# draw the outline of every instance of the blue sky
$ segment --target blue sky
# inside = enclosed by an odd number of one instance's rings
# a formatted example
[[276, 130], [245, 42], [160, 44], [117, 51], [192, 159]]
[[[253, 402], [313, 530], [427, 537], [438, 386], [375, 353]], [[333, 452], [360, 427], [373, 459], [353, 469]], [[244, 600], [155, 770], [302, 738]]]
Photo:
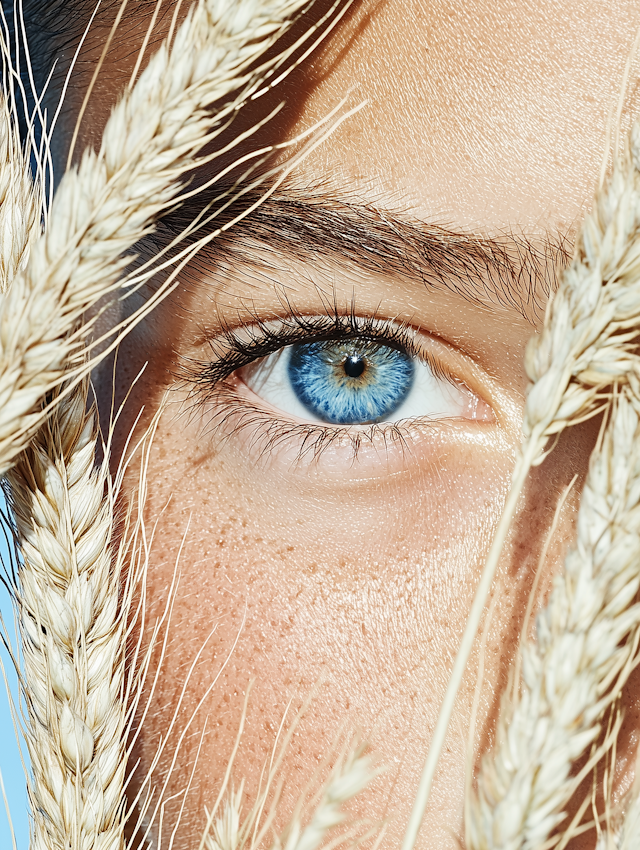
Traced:
[[[24, 775], [14, 731], [4, 682], [0, 678], [0, 766], [16, 835], [18, 850], [28, 850], [28, 826], [26, 793]], [[0, 585], [0, 611], [11, 636], [15, 638], [13, 626], [13, 616], [10, 599], [4, 585]], [[4, 804], [0, 798], [0, 849], [8, 850], [12, 847], [10, 830]], [[15, 695], [15, 677], [11, 675], [11, 666], [3, 647], [0, 654]], [[0, 555], [3, 564], [7, 562], [7, 546], [0, 533]], [[0, 494], [0, 508], [5, 509], [4, 501]]]

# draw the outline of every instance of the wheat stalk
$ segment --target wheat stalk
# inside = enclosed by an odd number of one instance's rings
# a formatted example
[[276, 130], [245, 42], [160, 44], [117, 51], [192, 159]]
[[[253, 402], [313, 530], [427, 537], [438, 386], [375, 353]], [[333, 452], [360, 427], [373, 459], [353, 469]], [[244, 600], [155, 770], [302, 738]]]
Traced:
[[28, 716], [25, 732], [33, 775], [28, 784], [33, 820], [32, 849], [115, 850], [122, 845], [123, 791], [125, 765], [123, 737], [126, 725], [125, 684], [125, 640], [129, 591], [121, 589], [123, 558], [112, 552], [113, 515], [107, 459], [94, 468], [97, 439], [96, 410], [85, 411], [86, 393], [77, 391], [56, 405], [54, 412], [10, 472], [11, 506], [19, 533], [23, 557], [17, 593], [20, 615]]
[[[94, 471], [96, 440], [95, 411], [85, 413], [86, 389], [76, 388], [67, 399], [57, 399], [50, 418], [33, 434], [42, 417], [39, 408], [42, 395], [66, 373], [69, 356], [79, 349], [78, 335], [70, 334], [86, 310], [114, 284], [126, 261], [119, 256], [148, 232], [152, 220], [178, 192], [177, 177], [192, 164], [213, 123], [206, 107], [244, 83], [254, 88], [265, 72], [241, 74], [283, 32], [283, 19], [301, 4], [289, 2], [258, 5], [248, 1], [231, 7], [203, 1], [190, 12], [171, 49], [165, 44], [110, 117], [99, 153], [86, 152], [79, 167], [65, 174], [50, 211], [47, 232], [34, 248], [27, 268], [3, 298], [0, 331], [0, 387], [6, 401], [0, 413], [0, 471], [11, 469], [12, 502], [23, 552], [19, 591], [28, 714], [26, 734], [33, 772], [29, 790], [34, 818], [32, 847], [117, 850], [123, 841], [126, 705], [124, 640], [128, 607], [126, 598], [119, 599], [123, 549], [114, 557], [110, 550], [113, 520], [107, 459]], [[0, 222], [10, 229], [16, 217], [9, 203], [20, 187], [14, 168], [24, 168], [22, 159], [14, 159], [15, 147], [8, 120], [5, 140], [8, 188]], [[4, 265], [23, 261], [16, 241], [2, 251]]]
[[558, 579], [548, 607], [538, 618], [538, 645], [528, 644], [524, 650], [522, 694], [516, 706], [505, 698], [499, 725], [499, 743], [492, 758], [485, 760], [478, 782], [478, 798], [470, 801], [467, 834], [470, 848], [528, 848], [541, 846], [562, 818], [563, 810], [577, 785], [570, 777], [571, 765], [598, 735], [601, 715], [625, 684], [636, 645], [638, 610], [635, 600], [640, 573], [639, 509], [640, 469], [637, 465], [637, 414], [640, 366], [632, 343], [640, 316], [640, 130], [636, 123], [622, 157], [616, 161], [609, 183], [597, 196], [593, 211], [586, 219], [575, 258], [548, 310], [542, 335], [531, 340], [525, 362], [533, 384], [527, 399], [524, 422], [525, 440], [524, 457], [532, 445], [540, 452], [544, 440], [592, 414], [602, 390], [613, 383], [627, 385], [614, 403], [601, 447], [595, 449], [580, 508], [576, 549], [567, 557], [563, 577]]
[[509, 694], [504, 701], [497, 732], [497, 745], [494, 754], [484, 762], [478, 781], [478, 793], [468, 812], [467, 847], [509, 850], [541, 847], [564, 816], [564, 810], [580, 779], [571, 775], [572, 765], [599, 735], [601, 717], [619, 693], [633, 667], [640, 621], [640, 605], [636, 602], [640, 576], [640, 398], [624, 391], [614, 404], [611, 424], [603, 435], [602, 448], [594, 454], [581, 500], [576, 548], [567, 555], [563, 573], [556, 578], [549, 603], [537, 619], [537, 641], [525, 644], [522, 661], [523, 681], [519, 700], [514, 705]]
[[[183, 176], [197, 164], [198, 154], [246, 99], [255, 93], [269, 69], [277, 65], [278, 56], [254, 70], [249, 68], [286, 30], [288, 18], [303, 5], [303, 0], [245, 0], [232, 4], [216, 0], [199, 0], [178, 30], [171, 46], [165, 41], [132, 88], [127, 89], [108, 120], [99, 152], [85, 151], [78, 166], [65, 173], [52, 202], [45, 234], [33, 247], [27, 268], [0, 301], [0, 402], [0, 475], [7, 471], [42, 421], [41, 398], [66, 377], [69, 359], [81, 352], [82, 335], [77, 329], [83, 315], [118, 284], [118, 279], [131, 258], [122, 255], [152, 230], [154, 221], [177, 197]], [[209, 107], [240, 89], [212, 118]]]
[[[275, 833], [271, 842], [271, 850], [317, 850], [320, 846], [331, 847], [339, 846], [354, 837], [353, 830], [334, 834], [335, 829], [343, 824], [348, 817], [343, 807], [366, 787], [376, 774], [371, 757], [367, 754], [365, 745], [351, 743], [338, 758], [315, 800], [311, 805], [306, 805], [306, 792], [302, 792], [290, 821], [280, 835]], [[277, 791], [264, 825], [259, 823], [275, 774], [272, 768], [265, 787], [259, 794], [246, 816], [242, 818], [243, 782], [237, 791], [231, 789], [222, 805], [222, 812], [216, 816], [216, 809], [209, 815], [201, 844], [202, 850], [257, 850], [262, 845], [268, 829], [274, 819], [278, 800]]]
[[[6, 291], [19, 270], [25, 267], [34, 241], [40, 234], [39, 217], [42, 206], [39, 188], [40, 184], [32, 179], [29, 161], [19, 142], [15, 117], [12, 113], [4, 96], [0, 94], [0, 292]], [[4, 402], [0, 394], [0, 408]]]

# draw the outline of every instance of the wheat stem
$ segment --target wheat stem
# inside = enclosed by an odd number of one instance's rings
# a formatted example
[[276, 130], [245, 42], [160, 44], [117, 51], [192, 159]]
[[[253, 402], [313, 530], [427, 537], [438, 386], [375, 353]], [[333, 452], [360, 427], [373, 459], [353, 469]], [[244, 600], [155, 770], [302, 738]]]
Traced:
[[[270, 850], [315, 850], [322, 846], [329, 850], [350, 840], [354, 836], [351, 829], [329, 838], [336, 828], [344, 824], [347, 817], [343, 807], [350, 800], [362, 791], [376, 774], [364, 745], [352, 746], [340, 756], [312, 806], [305, 806], [306, 792], [300, 795], [296, 808], [287, 826], [281, 835], [274, 835]], [[208, 818], [201, 845], [207, 850], [257, 850], [265, 834], [265, 827], [256, 830], [264, 805], [264, 799], [273, 780], [273, 772], [270, 768], [267, 788], [258, 797], [244, 819], [241, 815], [244, 782], [237, 791], [231, 789], [222, 807], [222, 812], [215, 817], [215, 810]], [[267, 820], [269, 825], [273, 819], [278, 796], [277, 791]], [[308, 823], [302, 825], [306, 813]]]
[[[542, 462], [564, 429], [594, 415], [602, 407], [602, 395], [613, 382], [626, 383], [638, 367], [638, 359], [633, 350], [633, 342], [640, 316], [640, 128], [636, 123], [621, 159], [617, 160], [613, 173], [606, 187], [597, 193], [593, 210], [586, 218], [573, 261], [563, 276], [558, 291], [548, 304], [543, 332], [529, 341], [525, 364], [532, 384], [527, 396], [523, 425], [524, 439], [512, 480], [512, 485], [478, 587], [445, 695], [423, 771], [417, 795], [401, 850], [412, 850], [417, 838], [456, 698], [517, 503], [531, 466]], [[557, 439], [545, 451], [544, 446], [552, 436]]]
[[[497, 750], [483, 765], [468, 827], [472, 848], [530, 848], [542, 845], [563, 816], [562, 812], [576, 785], [568, 778], [571, 764], [597, 736], [599, 718], [623, 685], [630, 670], [629, 653], [633, 653], [638, 611], [633, 602], [640, 558], [637, 529], [640, 470], [636, 469], [637, 415], [639, 362], [632, 343], [640, 316], [639, 173], [639, 129], [635, 124], [622, 158], [617, 160], [609, 183], [597, 195], [593, 212], [587, 217], [574, 260], [548, 310], [543, 333], [529, 343], [526, 365], [533, 384], [527, 399], [524, 428], [530, 442], [537, 430], [549, 436], [592, 414], [604, 389], [614, 383], [624, 388], [613, 406], [602, 444], [595, 448], [580, 509], [577, 548], [566, 559], [564, 577], [559, 579], [547, 609], [538, 619], [539, 647], [529, 644], [524, 648], [522, 696], [516, 705], [504, 699]], [[592, 645], [601, 640], [598, 654]]]
[[469, 823], [470, 849], [531, 850], [542, 845], [563, 818], [565, 806], [575, 790], [577, 781], [570, 773], [574, 762], [594, 741], [600, 731], [600, 719], [626, 682], [636, 650], [633, 638], [640, 626], [640, 607], [635, 600], [640, 583], [640, 425], [638, 400], [625, 390], [616, 401], [601, 450], [593, 455], [579, 510], [577, 547], [567, 556], [563, 574], [556, 579], [550, 601], [537, 620], [537, 641], [525, 644], [522, 657], [523, 682], [518, 703], [505, 699], [500, 719], [495, 754], [483, 764]]
[[464, 632], [447, 686], [422, 773], [401, 850], [412, 850], [415, 844], [426, 808], [443, 746], [445, 741], [457, 694], [464, 675], [495, 574], [504, 543], [509, 532], [518, 501], [532, 462], [539, 449], [538, 444], [531, 447], [530, 456], [524, 455], [520, 458], [513, 476], [512, 485], [487, 558], [466, 623]]

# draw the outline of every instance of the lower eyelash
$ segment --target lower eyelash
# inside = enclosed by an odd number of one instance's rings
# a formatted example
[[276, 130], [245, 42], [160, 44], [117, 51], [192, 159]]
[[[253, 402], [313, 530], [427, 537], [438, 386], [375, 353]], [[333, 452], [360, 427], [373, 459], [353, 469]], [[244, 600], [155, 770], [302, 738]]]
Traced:
[[227, 382], [222, 381], [210, 399], [198, 402], [198, 406], [205, 404], [209, 409], [203, 426], [205, 434], [215, 432], [216, 439], [222, 443], [244, 432], [253, 431], [248, 448], [260, 458], [270, 455], [282, 446], [291, 447], [293, 443], [297, 443], [294, 463], [318, 460], [323, 453], [340, 441], [349, 440], [352, 460], [356, 461], [359, 453], [365, 445], [388, 451], [392, 448], [404, 452], [410, 449], [410, 427], [401, 423], [385, 423], [362, 426], [339, 426], [292, 422], [279, 418], [272, 413], [239, 396], [235, 388]]

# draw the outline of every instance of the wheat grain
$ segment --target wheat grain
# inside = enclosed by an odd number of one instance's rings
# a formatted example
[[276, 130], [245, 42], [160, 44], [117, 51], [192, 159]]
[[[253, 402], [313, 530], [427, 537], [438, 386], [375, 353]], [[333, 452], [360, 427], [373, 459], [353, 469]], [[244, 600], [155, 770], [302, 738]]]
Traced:
[[238, 850], [240, 842], [241, 813], [243, 793], [243, 784], [237, 791], [231, 790], [223, 806], [222, 814], [216, 818], [206, 830], [204, 837], [206, 850]]
[[29, 162], [19, 143], [15, 119], [4, 96], [0, 96], [0, 291], [6, 291], [19, 270], [25, 268], [33, 242], [40, 234], [39, 221], [41, 205], [39, 184], [32, 180]]
[[76, 391], [60, 403], [10, 473], [11, 503], [21, 541], [23, 559], [18, 588], [28, 719], [25, 732], [33, 775], [28, 784], [33, 819], [32, 846], [35, 850], [116, 850], [122, 846], [123, 790], [125, 767], [125, 638], [127, 627], [127, 592], [121, 594], [122, 558], [111, 550], [113, 519], [107, 460], [94, 469], [97, 434], [94, 408], [85, 413], [86, 391]]

